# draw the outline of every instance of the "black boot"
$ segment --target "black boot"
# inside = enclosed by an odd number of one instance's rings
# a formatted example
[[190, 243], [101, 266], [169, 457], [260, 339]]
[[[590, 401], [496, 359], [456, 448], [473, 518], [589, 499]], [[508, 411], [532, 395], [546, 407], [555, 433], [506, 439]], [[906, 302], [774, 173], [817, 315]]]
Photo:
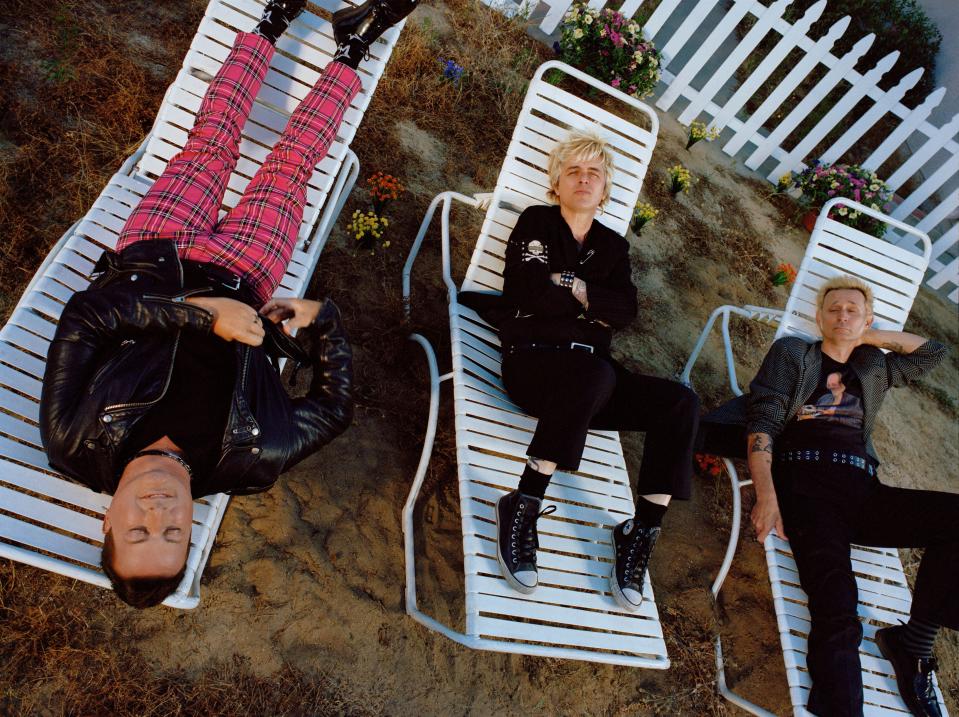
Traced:
[[902, 642], [902, 633], [905, 626], [892, 626], [877, 630], [875, 639], [883, 657], [892, 663], [900, 693], [911, 714], [920, 717], [941, 717], [942, 713], [934, 688], [933, 674], [937, 667], [935, 658], [918, 658], [909, 654]]
[[304, 11], [307, 0], [269, 0], [264, 9], [262, 17], [253, 32], [267, 39], [271, 44], [275, 44], [278, 39], [289, 26], [292, 21]]
[[334, 35], [338, 48], [337, 56], [341, 54], [341, 49], [349, 45], [358, 44], [366, 56], [368, 48], [385, 30], [399, 22], [414, 10], [419, 0], [368, 0], [363, 4], [355, 7], [342, 9], [333, 14], [332, 19]]

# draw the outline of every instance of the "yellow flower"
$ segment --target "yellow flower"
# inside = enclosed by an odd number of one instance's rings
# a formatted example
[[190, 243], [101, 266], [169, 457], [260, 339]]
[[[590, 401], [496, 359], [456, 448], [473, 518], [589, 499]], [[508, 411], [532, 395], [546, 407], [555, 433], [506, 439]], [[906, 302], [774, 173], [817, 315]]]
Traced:
[[583, 37], [583, 30], [580, 28], [576, 28], [573, 33], [573, 37], [576, 39]]
[[583, 19], [584, 23], [588, 25], [593, 23], [593, 19], [592, 15], [588, 14], [586, 14]]

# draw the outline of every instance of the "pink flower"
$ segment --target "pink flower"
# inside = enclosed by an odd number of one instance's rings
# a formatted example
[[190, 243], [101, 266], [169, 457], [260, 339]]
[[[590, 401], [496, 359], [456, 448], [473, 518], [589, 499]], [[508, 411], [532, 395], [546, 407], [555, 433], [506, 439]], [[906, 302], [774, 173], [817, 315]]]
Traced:
[[620, 77], [619, 79], [618, 77], [613, 79], [610, 83], [612, 87], [617, 88], [620, 86], [621, 82]]
[[830, 190], [827, 192], [827, 196], [831, 197], [835, 195], [836, 193], [836, 191], [834, 190]]
[[860, 190], [861, 189], [857, 188], [853, 191], [853, 199], [858, 202], [861, 198], [860, 195]]
[[635, 85], [630, 85], [628, 90], [629, 94], [633, 94], [636, 90], [637, 89]]
[[614, 31], [611, 31], [610, 36], [611, 40], [615, 46], [620, 47], [624, 44], [624, 40], [620, 34]]

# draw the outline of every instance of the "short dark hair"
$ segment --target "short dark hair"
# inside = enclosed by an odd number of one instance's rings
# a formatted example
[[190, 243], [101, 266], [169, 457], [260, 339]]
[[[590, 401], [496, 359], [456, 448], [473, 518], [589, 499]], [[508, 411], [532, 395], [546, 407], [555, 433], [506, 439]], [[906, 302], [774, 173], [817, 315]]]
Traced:
[[152, 607], [159, 604], [168, 596], [174, 592], [180, 583], [186, 571], [186, 558], [182, 567], [176, 575], [169, 577], [155, 577], [123, 578], [116, 573], [113, 563], [115, 548], [111, 529], [105, 534], [101, 558], [101, 567], [110, 580], [112, 586], [118, 597], [124, 602], [136, 608], [141, 609]]

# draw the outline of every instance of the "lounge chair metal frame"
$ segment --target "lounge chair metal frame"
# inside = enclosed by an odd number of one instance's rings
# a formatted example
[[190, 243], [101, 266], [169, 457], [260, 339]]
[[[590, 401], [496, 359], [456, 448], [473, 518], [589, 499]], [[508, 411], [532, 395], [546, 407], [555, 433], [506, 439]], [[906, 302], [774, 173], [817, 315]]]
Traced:
[[[602, 220], [625, 235], [658, 133], [658, 120], [653, 109], [560, 62], [543, 63], [532, 78], [493, 197], [445, 192], [435, 197], [426, 214], [403, 271], [403, 295], [409, 317], [410, 271], [436, 211], [441, 208], [442, 279], [447, 289], [453, 349], [453, 371], [440, 375], [430, 342], [416, 333], [410, 337], [425, 351], [430, 375], [430, 399], [427, 429], [418, 467], [403, 513], [406, 566], [406, 610], [416, 621], [470, 648], [664, 669], [669, 665], [651, 587], [648, 582], [641, 614], [623, 612], [609, 595], [607, 582], [613, 559], [609, 528], [634, 513], [633, 499], [617, 434], [591, 431], [582, 468], [575, 474], [556, 472], [546, 499], [557, 504], [558, 513], [540, 519], [540, 587], [529, 597], [512, 590], [502, 578], [495, 557], [493, 505], [502, 492], [515, 488], [535, 422], [509, 401], [499, 378], [499, 341], [494, 329], [457, 300], [457, 287], [452, 277], [449, 221], [452, 202], [489, 209], [464, 282], [464, 289], [500, 292], [506, 240], [519, 212], [528, 205], [546, 203], [546, 157], [551, 146], [571, 127], [603, 125], [613, 144], [618, 172], [611, 202]], [[417, 607], [413, 513], [431, 457], [437, 424], [441, 382], [453, 382], [460, 498], [465, 560], [466, 626], [464, 633], [444, 625]], [[561, 72], [619, 101], [649, 121], [652, 130], [644, 130], [545, 81], [546, 72]]]
[[[47, 348], [64, 304], [74, 292], [86, 288], [90, 271], [104, 248], [113, 248], [126, 217], [183, 143], [208, 82], [226, 57], [237, 31], [254, 26], [264, 4], [256, 0], [211, 0], [177, 77], [166, 92], [153, 128], [135, 153], [124, 162], [85, 216], [66, 231], [37, 271], [0, 335], [0, 556], [106, 588], [111, 585], [98, 566], [101, 545], [100, 522], [111, 498], [59, 477], [48, 465], [39, 440], [38, 404]], [[276, 54], [243, 134], [238, 165], [230, 180], [224, 206], [234, 206], [246, 184], [284, 128], [288, 116], [309, 90], [336, 49], [329, 20], [304, 12], [278, 41]], [[335, 143], [308, 182], [307, 205], [293, 259], [276, 295], [303, 296], [325, 242], [359, 174], [359, 161], [349, 147], [403, 26], [398, 23], [370, 48], [372, 59], [360, 67], [363, 88], [349, 108]], [[191, 545], [184, 581], [163, 604], [179, 608], [194, 608], [199, 602], [199, 582], [230, 497], [222, 493], [195, 501]], [[340, 0], [324, 0], [318, 4], [331, 12], [348, 5]]]
[[[730, 388], [737, 397], [743, 394], [737, 379], [729, 326], [732, 315], [777, 327], [775, 339], [787, 335], [799, 335], [811, 341], [819, 337], [814, 319], [816, 290], [826, 279], [839, 274], [854, 274], [867, 281], [876, 291], [876, 326], [901, 331], [923, 279], [931, 253], [931, 243], [926, 233], [849, 199], [831, 199], [820, 211], [785, 309], [723, 305], [712, 312], [682, 372], [681, 380], [689, 385], [691, 372], [718, 319], [720, 327]], [[853, 564], [860, 590], [859, 610], [865, 634], [860, 651], [863, 668], [867, 715], [900, 715], [909, 713], [898, 693], [890, 663], [882, 658], [873, 640], [876, 628], [867, 621], [887, 623], [907, 618], [911, 597], [897, 550], [852, 546]], [[811, 715], [805, 708], [811, 682], [805, 668], [806, 638], [810, 626], [805, 594], [800, 587], [788, 542], [771, 532], [764, 545], [793, 708], [796, 715]], [[742, 518], [741, 491], [753, 481], [739, 478], [732, 460], [723, 459], [732, 490], [732, 519], [729, 540], [722, 564], [711, 587], [712, 597], [717, 600], [737, 550]], [[840, 205], [880, 220], [905, 235], [899, 246], [850, 228], [829, 217], [829, 213]], [[775, 715], [731, 690], [726, 681], [721, 636], [717, 633], [714, 644], [717, 674], [717, 688], [724, 698], [751, 714], [771, 717]]]

